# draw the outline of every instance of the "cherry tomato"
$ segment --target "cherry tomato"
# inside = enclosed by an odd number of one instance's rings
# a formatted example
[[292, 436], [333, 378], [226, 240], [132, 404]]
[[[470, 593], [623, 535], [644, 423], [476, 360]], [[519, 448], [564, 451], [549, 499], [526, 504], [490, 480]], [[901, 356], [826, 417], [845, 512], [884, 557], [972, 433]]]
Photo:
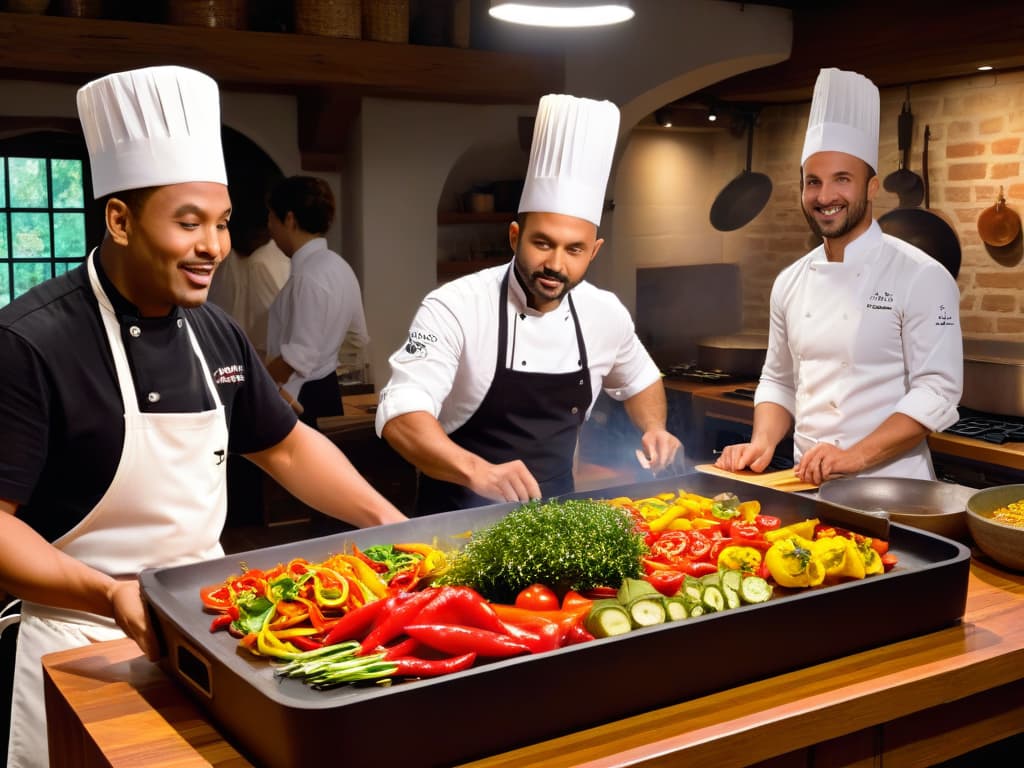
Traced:
[[781, 527], [781, 519], [775, 516], [769, 515], [757, 515], [754, 520], [755, 524], [761, 532], [764, 532], [777, 529]]
[[200, 588], [200, 598], [205, 607], [211, 610], [218, 611], [226, 611], [232, 604], [231, 593], [228, 586], [221, 584]]
[[685, 575], [682, 571], [669, 570], [665, 569], [652, 572], [645, 579], [664, 596], [669, 597], [677, 595], [685, 579]]
[[732, 521], [729, 527], [729, 533], [731, 537], [745, 539], [759, 539], [761, 531], [755, 522], [747, 522], [737, 519]]
[[871, 547], [880, 555], [885, 555], [889, 549], [889, 544], [887, 541], [875, 538], [871, 538]]
[[520, 592], [517, 596], [514, 603], [517, 608], [529, 610], [560, 610], [560, 603], [558, 597], [550, 587], [542, 584], [533, 584]]

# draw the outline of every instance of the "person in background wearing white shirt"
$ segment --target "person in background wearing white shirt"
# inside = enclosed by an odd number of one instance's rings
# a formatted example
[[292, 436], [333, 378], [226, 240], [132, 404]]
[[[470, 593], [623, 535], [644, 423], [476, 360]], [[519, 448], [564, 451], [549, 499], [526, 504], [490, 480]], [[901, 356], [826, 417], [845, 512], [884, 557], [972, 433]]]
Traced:
[[369, 342], [359, 285], [352, 269], [338, 254], [328, 249], [324, 235], [333, 221], [335, 206], [332, 191], [321, 178], [294, 175], [277, 183], [268, 197], [268, 228], [274, 241], [291, 261], [291, 276], [270, 307], [267, 333], [268, 369], [272, 377], [281, 386], [285, 399], [298, 401], [303, 422], [315, 427], [318, 417], [343, 414], [341, 393], [336, 374], [339, 350], [344, 342], [357, 350]]
[[764, 471], [773, 457], [776, 446], [794, 424], [796, 475], [803, 481], [817, 484], [840, 475], [936, 479], [926, 441], [927, 433], [944, 429], [957, 421], [963, 378], [962, 339], [958, 316], [959, 293], [956, 281], [938, 261], [911, 245], [882, 233], [872, 216], [872, 202], [878, 189], [879, 92], [871, 81], [856, 73], [824, 68], [816, 83], [801, 163], [802, 208], [812, 229], [824, 243], [781, 272], [771, 292], [769, 349], [757, 390], [751, 442], [726, 447], [716, 464], [723, 469]]
[[230, 225], [232, 240], [232, 251], [216, 272], [210, 288], [208, 300], [219, 305], [238, 322], [261, 358], [265, 361], [267, 354], [267, 329], [270, 306], [289, 278], [292, 264], [268, 234], [266, 209], [261, 205], [259, 211], [246, 212], [243, 217], [252, 221], [239, 221], [243, 216], [237, 209]]
[[390, 358], [392, 377], [380, 396], [376, 420], [377, 430], [395, 450], [420, 470], [416, 515], [500, 502], [560, 495], [573, 490], [573, 461], [579, 430], [602, 388], [621, 402], [641, 433], [641, 447], [656, 470], [671, 464], [681, 443], [666, 430], [666, 399], [660, 373], [636, 335], [628, 312], [615, 295], [584, 282], [584, 275], [604, 242], [597, 235], [619, 122], [617, 108], [610, 103], [551, 94], [540, 101], [526, 185], [519, 206], [520, 219], [510, 225], [509, 236], [514, 258], [509, 265], [488, 269], [444, 285], [426, 296], [414, 319], [407, 342]]

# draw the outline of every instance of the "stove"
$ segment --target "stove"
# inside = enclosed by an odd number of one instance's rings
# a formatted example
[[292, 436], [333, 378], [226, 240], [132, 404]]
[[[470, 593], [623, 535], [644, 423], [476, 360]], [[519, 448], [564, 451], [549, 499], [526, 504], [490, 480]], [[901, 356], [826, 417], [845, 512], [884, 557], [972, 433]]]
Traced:
[[949, 434], [976, 439], [996, 444], [1002, 444], [1008, 442], [1024, 442], [1024, 418], [985, 413], [962, 407], [959, 410], [960, 418], [956, 423], [944, 431]]
[[697, 363], [689, 362], [669, 366], [663, 372], [666, 378], [673, 379], [698, 381], [710, 383], [720, 383], [725, 384], [744, 380], [744, 378], [719, 370], [710, 370], [698, 368]]

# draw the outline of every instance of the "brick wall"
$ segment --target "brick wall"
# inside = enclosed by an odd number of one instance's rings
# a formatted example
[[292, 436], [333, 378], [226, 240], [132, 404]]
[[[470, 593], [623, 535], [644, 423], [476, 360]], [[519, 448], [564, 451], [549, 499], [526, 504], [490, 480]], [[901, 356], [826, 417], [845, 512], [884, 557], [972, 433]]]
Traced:
[[[980, 213], [995, 203], [1002, 185], [1010, 208], [1024, 214], [1024, 72], [1002, 74], [984, 73], [964, 78], [914, 85], [910, 92], [914, 123], [910, 169], [920, 175], [925, 125], [930, 126], [929, 167], [931, 209], [954, 227], [961, 244], [962, 264], [958, 280], [961, 292], [961, 319], [965, 336], [1024, 342], [1024, 251], [1020, 238], [1004, 248], [992, 248], [981, 241], [976, 225]], [[764, 108], [756, 129], [752, 169], [770, 175], [774, 185], [772, 199], [762, 213], [743, 229], [723, 235], [725, 260], [741, 263], [744, 288], [744, 326], [751, 330], [766, 330], [768, 323], [768, 298], [775, 275], [814, 245], [800, 209], [798, 165], [810, 103]], [[898, 168], [897, 120], [906, 92], [903, 88], [881, 90], [882, 118], [878, 174], [882, 178]], [[745, 159], [745, 145], [738, 149], [736, 140], [724, 134], [716, 139], [718, 151]], [[896, 196], [882, 189], [875, 200], [874, 215], [878, 217], [897, 206]]]

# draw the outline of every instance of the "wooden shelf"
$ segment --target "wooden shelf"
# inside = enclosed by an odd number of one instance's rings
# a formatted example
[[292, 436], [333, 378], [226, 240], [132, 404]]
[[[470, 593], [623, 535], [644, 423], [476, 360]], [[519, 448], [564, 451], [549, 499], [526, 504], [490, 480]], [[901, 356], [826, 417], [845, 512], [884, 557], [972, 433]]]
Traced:
[[457, 225], [479, 223], [508, 223], [514, 220], [517, 215], [513, 212], [489, 212], [485, 213], [465, 212], [439, 212], [437, 222], [439, 226]]
[[84, 82], [98, 75], [156, 64], [177, 64], [200, 69], [223, 85], [272, 92], [292, 92], [296, 87], [341, 89], [351, 94], [471, 103], [534, 104], [544, 94], [564, 90], [564, 59], [560, 56], [513, 53], [377, 42], [295, 34], [178, 26], [127, 21], [0, 13], [0, 71], [4, 77]]

